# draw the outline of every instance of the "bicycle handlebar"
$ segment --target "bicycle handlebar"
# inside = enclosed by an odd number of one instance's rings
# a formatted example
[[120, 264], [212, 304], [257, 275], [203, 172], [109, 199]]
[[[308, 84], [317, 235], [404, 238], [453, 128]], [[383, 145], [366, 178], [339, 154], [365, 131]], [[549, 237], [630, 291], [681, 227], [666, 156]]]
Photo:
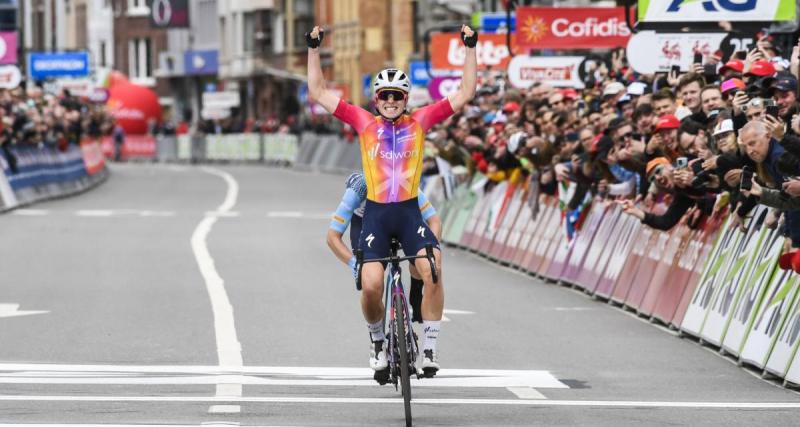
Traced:
[[426, 254], [424, 255], [407, 256], [401, 257], [395, 255], [388, 257], [364, 260], [363, 255], [363, 250], [360, 249], [356, 250], [356, 264], [357, 268], [356, 289], [360, 291], [362, 288], [361, 281], [362, 267], [365, 262], [376, 262], [399, 263], [403, 261], [420, 259], [424, 258], [428, 260], [430, 264], [433, 283], [438, 283], [438, 273], [435, 264], [435, 260], [432, 244], [425, 244], [425, 250]]

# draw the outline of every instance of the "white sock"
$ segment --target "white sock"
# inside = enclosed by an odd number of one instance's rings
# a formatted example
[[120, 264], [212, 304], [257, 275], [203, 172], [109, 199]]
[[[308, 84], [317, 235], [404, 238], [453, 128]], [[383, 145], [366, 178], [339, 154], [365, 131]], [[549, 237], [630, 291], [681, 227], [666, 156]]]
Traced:
[[385, 333], [382, 320], [375, 323], [368, 323], [367, 325], [370, 335], [372, 342], [382, 341], [385, 340]]
[[423, 327], [424, 339], [423, 350], [431, 350], [436, 351], [437, 340], [440, 328], [441, 321], [435, 321], [423, 320]]

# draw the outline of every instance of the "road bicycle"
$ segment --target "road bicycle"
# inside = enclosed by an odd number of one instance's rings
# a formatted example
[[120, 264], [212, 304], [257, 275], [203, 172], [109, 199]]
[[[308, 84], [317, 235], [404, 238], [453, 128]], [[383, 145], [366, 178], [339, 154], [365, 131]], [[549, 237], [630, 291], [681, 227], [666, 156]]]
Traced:
[[413, 330], [407, 302], [401, 281], [401, 272], [400, 263], [407, 260], [413, 260], [424, 258], [430, 262], [433, 282], [438, 284], [438, 277], [431, 243], [425, 246], [425, 255], [399, 257], [397, 253], [400, 247], [399, 242], [392, 237], [389, 257], [364, 260], [361, 248], [356, 251], [357, 272], [356, 279], [356, 287], [360, 292], [362, 267], [365, 262], [377, 262], [388, 263], [389, 268], [385, 283], [384, 293], [386, 300], [386, 306], [390, 306], [388, 323], [384, 317], [384, 327], [388, 324], [387, 342], [388, 364], [388, 369], [375, 372], [375, 378], [381, 385], [391, 383], [400, 388], [404, 402], [406, 426], [412, 426], [411, 407], [411, 394], [410, 377], [412, 370], [417, 378], [432, 377], [436, 372], [429, 371], [420, 373], [415, 367], [415, 362], [419, 353], [417, 338]]

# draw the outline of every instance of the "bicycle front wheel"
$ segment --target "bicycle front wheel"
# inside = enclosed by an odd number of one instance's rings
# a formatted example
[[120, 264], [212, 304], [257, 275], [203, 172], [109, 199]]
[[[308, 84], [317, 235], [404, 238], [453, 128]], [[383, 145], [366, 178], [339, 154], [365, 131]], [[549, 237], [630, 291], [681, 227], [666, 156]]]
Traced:
[[412, 426], [411, 404], [410, 367], [406, 329], [406, 322], [404, 306], [405, 301], [401, 295], [394, 295], [394, 317], [397, 324], [397, 341], [399, 345], [401, 382], [401, 390], [404, 402], [406, 426], [408, 427]]

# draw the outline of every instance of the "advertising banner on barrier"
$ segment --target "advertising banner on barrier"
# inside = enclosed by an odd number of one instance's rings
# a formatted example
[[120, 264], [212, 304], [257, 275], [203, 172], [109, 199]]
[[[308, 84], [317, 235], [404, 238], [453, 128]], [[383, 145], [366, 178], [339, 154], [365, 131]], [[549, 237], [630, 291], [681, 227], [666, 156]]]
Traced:
[[[122, 147], [122, 159], [143, 158], [155, 158], [156, 154], [156, 144], [155, 137], [148, 135], [126, 135]], [[102, 151], [106, 158], [114, 158], [116, 149], [111, 136], [106, 136], [102, 138]]]
[[563, 230], [563, 214], [558, 205], [558, 201], [554, 198], [550, 207], [552, 211], [550, 221], [547, 226], [546, 233], [544, 234], [539, 246], [542, 251], [538, 261], [537, 273], [543, 277], [550, 277], [545, 274], [547, 274], [553, 259], [558, 248], [562, 246], [566, 246]]
[[667, 310], [656, 309], [656, 315], [665, 322], [679, 329], [692, 298], [700, 280], [703, 275], [708, 260], [722, 230], [724, 221], [727, 217], [727, 209], [707, 219], [702, 227], [700, 239], [690, 241], [690, 248], [699, 242], [699, 254], [692, 268], [679, 302], [670, 319]]
[[465, 226], [460, 243], [464, 247], [472, 249], [476, 241], [479, 230], [479, 224], [483, 223], [485, 226], [485, 218], [488, 211], [487, 205], [491, 202], [491, 198], [489, 194], [484, 194], [477, 197], [476, 203], [471, 211]]
[[653, 31], [640, 31], [630, 38], [626, 51], [626, 57], [630, 65], [636, 72], [650, 74], [657, 72], [668, 72], [674, 64], [680, 67], [683, 72], [691, 69], [695, 52], [708, 56], [716, 51], [727, 34], [723, 33], [657, 33]]
[[586, 57], [578, 56], [569, 56], [547, 57], [520, 55], [516, 55], [510, 62], [508, 66], [508, 78], [515, 88], [526, 89], [538, 82], [547, 83], [553, 86], [562, 87], [584, 88], [584, 84], [580, 77], [579, 67]]
[[519, 187], [513, 194], [507, 207], [504, 217], [501, 222], [497, 232], [490, 247], [487, 252], [490, 257], [498, 260], [505, 261], [501, 259], [507, 247], [509, 236], [519, 216], [522, 206], [523, 198], [526, 192]]
[[622, 214], [611, 234], [617, 236], [611, 250], [611, 254], [605, 267], [602, 272], [595, 290], [595, 296], [608, 299], [612, 296], [619, 278], [624, 269], [636, 240], [639, 236], [639, 231], [641, 224], [638, 219], [626, 214]]
[[261, 156], [260, 136], [257, 134], [232, 134], [228, 135], [208, 135], [206, 138], [206, 158], [214, 160], [236, 160], [240, 161], [251, 160], [260, 160]]
[[[777, 336], [776, 340], [765, 367], [765, 371], [783, 378], [787, 376], [790, 365], [800, 369], [800, 362], [796, 362], [798, 352], [797, 350], [800, 343], [800, 295], [797, 295], [789, 307], [786, 313], [786, 318]], [[789, 281], [795, 283], [795, 287], [800, 285], [796, 279]], [[800, 294], [800, 290], [795, 292]], [[795, 278], [798, 276], [793, 274]]]
[[657, 237], [656, 230], [645, 226], [639, 228], [637, 235], [633, 237], [634, 241], [628, 256], [623, 263], [623, 267], [618, 276], [610, 299], [620, 304], [624, 303], [630, 290], [634, 283], [634, 279], [645, 256], [653, 245]]
[[768, 229], [762, 224], [767, 214], [767, 208], [763, 206], [757, 206], [753, 211], [753, 217], [747, 222], [748, 229], [743, 238], [739, 240], [733, 253], [734, 257], [717, 288], [714, 295], [701, 332], [701, 338], [715, 345], [720, 345], [728, 327], [731, 315], [739, 297], [743, 281], [748, 275]]
[[86, 170], [89, 175], [93, 175], [101, 171], [105, 168], [105, 158], [102, 151], [100, 142], [95, 140], [84, 138], [80, 144], [81, 152]]
[[721, 233], [707, 262], [702, 276], [696, 288], [684, 315], [681, 325], [681, 331], [694, 336], [699, 336], [713, 297], [716, 295], [716, 289], [720, 286], [736, 255], [735, 251], [738, 244], [744, 234], [734, 227], [730, 226], [731, 216], [729, 216], [722, 228]]
[[562, 276], [562, 280], [583, 289], [584, 285], [577, 280], [589, 249], [593, 243], [594, 237], [603, 219], [605, 212], [605, 204], [598, 200], [593, 203], [583, 228], [578, 234], [572, 246], [570, 255], [563, 272]]
[[551, 196], [543, 196], [540, 206], [535, 227], [531, 232], [531, 239], [520, 262], [521, 268], [538, 275], [539, 268], [544, 260], [544, 256], [551, 240], [551, 236], [557, 232], [558, 222], [560, 215], [555, 207], [554, 200]]
[[69, 146], [66, 152], [62, 152], [49, 148], [15, 146], [11, 149], [17, 160], [17, 173], [7, 175], [8, 181], [11, 187], [17, 194], [17, 200], [23, 201], [19, 194], [20, 190], [46, 186], [79, 180], [87, 175], [82, 155], [81, 150], [74, 146]]
[[606, 269], [618, 236], [614, 235], [613, 232], [620, 220], [621, 216], [621, 212], [616, 205], [610, 205], [607, 208], [602, 222], [594, 238], [594, 242], [590, 248], [581, 271], [577, 279], [579, 283], [583, 284], [587, 292], [594, 294], [600, 279], [605, 269]]
[[[431, 36], [431, 56], [433, 68], [443, 70], [461, 70], [465, 62], [466, 50], [460, 38], [460, 33], [453, 32], [451, 33], [439, 33]], [[476, 46], [478, 68], [482, 70], [488, 67], [495, 69], [506, 69], [511, 58], [506, 41], [506, 34], [481, 34]], [[512, 34], [511, 39], [512, 50], [515, 45], [516, 36]]]
[[748, 275], [739, 282], [739, 295], [728, 321], [729, 323], [722, 342], [722, 348], [734, 355], [738, 356], [750, 330], [760, 304], [777, 264], [778, 259], [783, 248], [784, 237], [775, 229], [766, 230], [766, 234], [753, 255]]
[[631, 33], [625, 21], [625, 8], [619, 7], [518, 7], [516, 26], [518, 36], [517, 44], [520, 48], [531, 49], [587, 49], [620, 47], [625, 45]]
[[707, 0], [700, 1], [681, 0], [638, 0], [638, 22], [713, 22], [728, 21], [732, 22], [751, 21], [771, 22], [778, 21], [793, 21], [796, 16], [796, 5], [795, 0]]
[[526, 189], [523, 193], [523, 197], [519, 212], [509, 232], [509, 235], [504, 249], [500, 256], [501, 260], [513, 265], [519, 265], [514, 263], [516, 256], [519, 252], [519, 246], [525, 232], [532, 221], [531, 216], [532, 211], [530, 207], [525, 201], [529, 192]]
[[522, 212], [518, 221], [523, 226], [518, 228], [519, 239], [515, 245], [509, 249], [513, 252], [510, 256], [510, 263], [522, 269], [526, 267], [522, 262], [531, 243], [534, 231], [541, 219], [541, 214], [534, 216], [533, 213], [534, 211], [528, 203], [524, 203]]
[[9, 166], [5, 157], [1, 151], [0, 154], [0, 210], [16, 207], [18, 203], [15, 195], [7, 179], [6, 175], [11, 173]]
[[669, 325], [688, 283], [702, 246], [700, 231], [690, 231], [687, 226], [686, 232], [681, 239], [679, 247], [667, 278], [662, 284], [654, 301], [651, 300], [651, 294], [646, 295], [643, 307], [655, 319]]
[[491, 199], [487, 206], [486, 212], [482, 219], [483, 224], [478, 224], [477, 240], [473, 248], [481, 253], [486, 253], [497, 231], [500, 221], [505, 213], [505, 208], [510, 197], [508, 189], [512, 188], [506, 180], [495, 185], [490, 193]]
[[637, 310], [640, 315], [651, 316], [660, 295], [663, 289], [675, 281], [674, 273], [677, 273], [677, 265], [681, 255], [680, 251], [684, 246], [692, 234], [688, 226], [684, 224], [680, 224], [671, 231], [663, 253], [658, 262], [643, 296], [638, 306]]
[[[654, 231], [654, 236], [651, 244], [645, 251], [640, 262], [637, 272], [633, 279], [631, 286], [625, 299], [625, 305], [639, 311], [643, 299], [647, 291], [650, 286], [660, 286], [660, 283], [654, 285], [654, 274], [659, 268], [661, 260], [666, 258], [672, 260], [677, 249], [677, 245], [671, 245], [675, 227], [670, 232]], [[656, 279], [663, 280], [663, 275]], [[672, 254], [667, 250], [672, 248]]]
[[[784, 270], [776, 269], [769, 282], [750, 327], [740, 353], [740, 361], [764, 369], [775, 347], [778, 337], [786, 322], [791, 307], [796, 297], [800, 282], [800, 275], [795, 274], [790, 270]], [[782, 358], [776, 351], [775, 359]], [[787, 358], [784, 356], [784, 366]], [[782, 352], [786, 353], [784, 348]]]

